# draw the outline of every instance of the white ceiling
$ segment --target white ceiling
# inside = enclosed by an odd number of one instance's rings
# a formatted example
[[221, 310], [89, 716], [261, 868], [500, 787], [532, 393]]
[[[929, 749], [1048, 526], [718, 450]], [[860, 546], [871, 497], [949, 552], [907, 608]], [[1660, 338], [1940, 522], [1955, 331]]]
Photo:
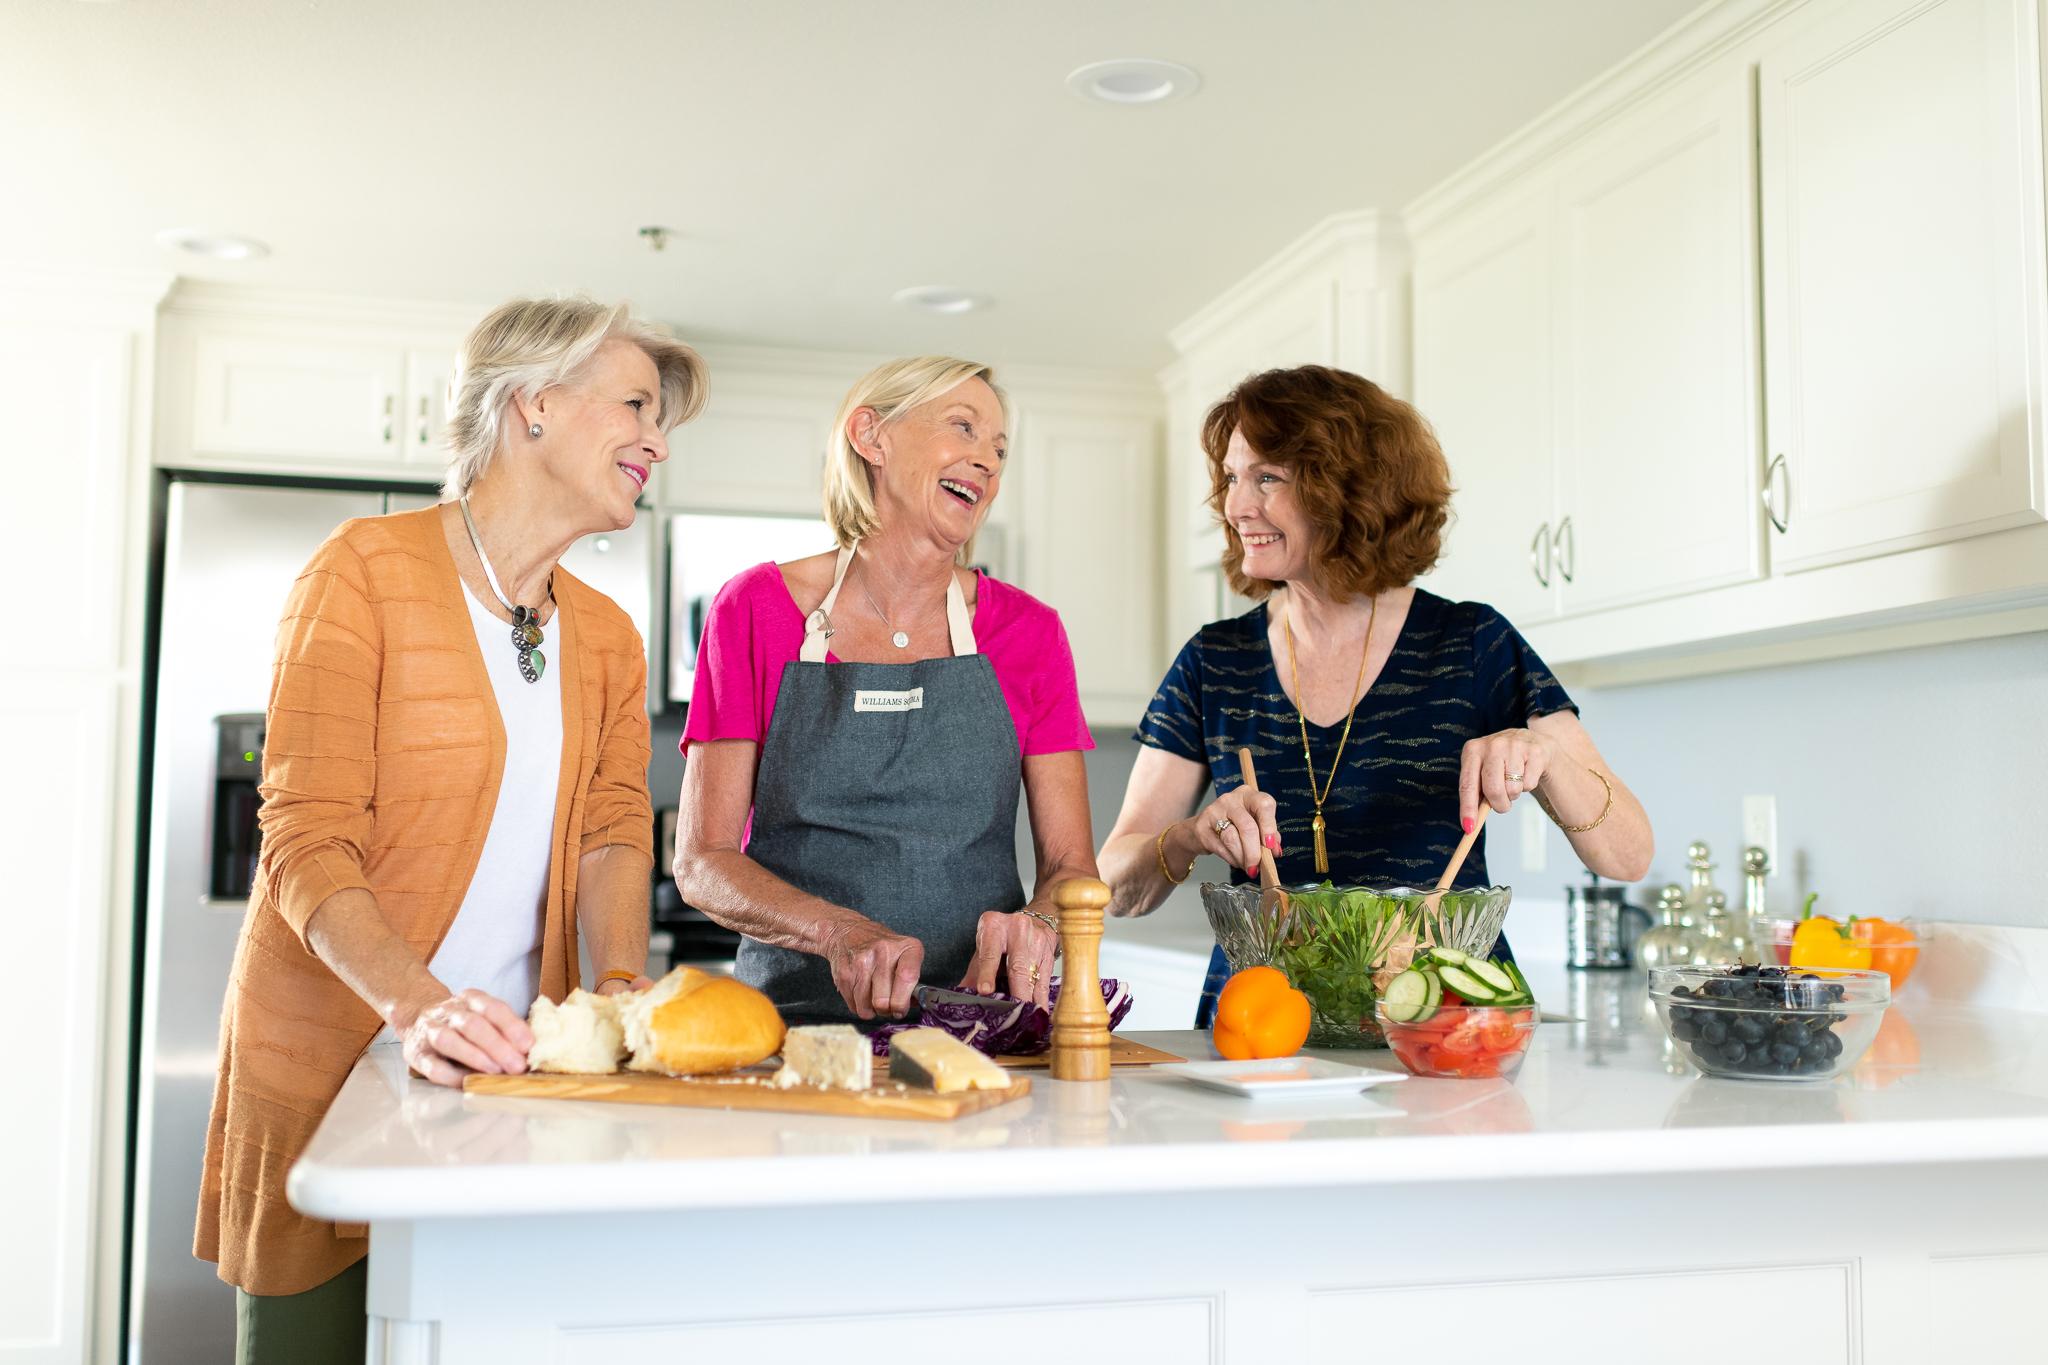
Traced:
[[[992, 359], [1149, 369], [1171, 357], [1163, 334], [1266, 257], [1332, 211], [1401, 205], [1696, 7], [1693, 0], [436, 0], [0, 0], [0, 261], [144, 269], [305, 289], [487, 305], [512, 294], [572, 290], [628, 299], [698, 340], [872, 351], [948, 350]], [[1075, 65], [1120, 56], [1155, 56], [1195, 67], [1205, 82], [1192, 100], [1118, 109], [1081, 100], [1063, 82]], [[151, 241], [158, 229], [195, 226], [256, 236], [275, 254], [245, 266], [187, 265]], [[992, 298], [990, 311], [956, 319], [913, 314], [888, 302], [896, 289], [947, 284]], [[665, 253], [648, 252], [634, 230], [651, 222], [679, 230]]]

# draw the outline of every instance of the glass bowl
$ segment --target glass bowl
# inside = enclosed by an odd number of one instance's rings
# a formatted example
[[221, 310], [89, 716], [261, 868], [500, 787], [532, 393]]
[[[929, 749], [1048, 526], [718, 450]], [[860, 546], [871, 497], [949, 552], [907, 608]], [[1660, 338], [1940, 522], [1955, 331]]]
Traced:
[[[1925, 943], [1919, 935], [1918, 926], [1909, 920], [1888, 921], [1894, 928], [1906, 930], [1906, 937], [1879, 940], [1874, 926], [1868, 921], [1859, 919], [1850, 922], [1851, 937], [1870, 944], [1872, 949], [1871, 969], [1882, 972], [1889, 978], [1894, 993], [1903, 988], [1910, 976]], [[1768, 921], [1773, 958], [1779, 966], [1790, 966], [1792, 944], [1799, 920], [1775, 919]]]
[[1708, 1075], [1757, 1080], [1827, 1080], [1852, 1068], [1874, 1039], [1892, 995], [1887, 974], [1874, 970], [1679, 966], [1652, 969], [1647, 987], [1662, 1026], [1691, 1061]]
[[1535, 1008], [1462, 1005], [1439, 1006], [1428, 1017], [1408, 1023], [1389, 1018], [1383, 1003], [1375, 1003], [1375, 1016], [1389, 1046], [1407, 1071], [1422, 1077], [1512, 1079], [1521, 1067], [1539, 1020]]
[[1309, 999], [1312, 1013], [1308, 1046], [1332, 1048], [1384, 1047], [1386, 1041], [1373, 1011], [1379, 989], [1424, 946], [1452, 947], [1482, 958], [1491, 955], [1509, 907], [1511, 889], [1497, 886], [1445, 892], [1432, 908], [1434, 892], [1403, 887], [1385, 890], [1315, 886], [1288, 888], [1289, 907], [1284, 915], [1264, 908], [1260, 886], [1250, 882], [1238, 885], [1202, 884], [1201, 895], [1211, 927], [1233, 973], [1253, 966], [1274, 965]]

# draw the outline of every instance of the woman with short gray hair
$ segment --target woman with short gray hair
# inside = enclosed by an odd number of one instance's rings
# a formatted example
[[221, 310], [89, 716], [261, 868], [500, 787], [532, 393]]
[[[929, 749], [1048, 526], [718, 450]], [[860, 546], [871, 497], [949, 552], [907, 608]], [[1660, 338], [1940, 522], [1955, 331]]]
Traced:
[[644, 648], [620, 607], [557, 566], [578, 537], [631, 525], [638, 496], [667, 452], [666, 433], [704, 405], [705, 369], [692, 349], [616, 307], [575, 299], [513, 301], [484, 318], [465, 343], [452, 422], [446, 500], [435, 508], [343, 523], [293, 584], [279, 628], [263, 760], [260, 857], [224, 1006], [219, 1068], [204, 1167], [196, 1251], [238, 1288], [238, 1360], [316, 1362], [364, 1359], [364, 1231], [301, 1216], [285, 1200], [285, 1176], [363, 1050], [388, 1040], [427, 1081], [458, 1087], [466, 1074], [522, 1072], [531, 1036], [523, 1020], [537, 995], [559, 999], [579, 983], [579, 938], [607, 994], [644, 985], [652, 847]]

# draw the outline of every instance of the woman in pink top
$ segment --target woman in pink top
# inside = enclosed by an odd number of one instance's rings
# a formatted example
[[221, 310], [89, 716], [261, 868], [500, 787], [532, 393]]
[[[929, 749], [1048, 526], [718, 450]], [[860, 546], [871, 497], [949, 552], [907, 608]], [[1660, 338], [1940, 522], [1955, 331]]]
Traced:
[[[858, 382], [843, 403], [827, 461], [824, 504], [839, 550], [741, 573], [720, 592], [707, 619], [683, 744], [689, 758], [680, 798], [675, 873], [683, 898], [743, 936], [735, 973], [766, 992], [792, 1023], [898, 1018], [912, 1009], [919, 984], [998, 989], [1045, 1004], [1056, 940], [1050, 889], [1065, 878], [1096, 875], [1082, 751], [1094, 747], [1080, 710], [1071, 652], [1057, 614], [1018, 589], [961, 567], [999, 489], [1007, 453], [1007, 406], [988, 366], [930, 357], [884, 364]], [[1036, 851], [1036, 896], [1027, 902], [1017, 868], [1015, 822], [1021, 778]]]

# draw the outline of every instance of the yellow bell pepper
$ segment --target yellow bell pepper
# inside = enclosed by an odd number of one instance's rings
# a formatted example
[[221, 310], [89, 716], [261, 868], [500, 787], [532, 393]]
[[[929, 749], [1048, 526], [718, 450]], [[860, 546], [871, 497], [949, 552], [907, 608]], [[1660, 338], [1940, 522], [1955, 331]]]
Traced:
[[1795, 968], [1812, 969], [1870, 969], [1872, 956], [1871, 944], [1856, 937], [1848, 927], [1828, 917], [1812, 915], [1812, 908], [1817, 896], [1809, 895], [1804, 914], [1794, 932], [1789, 965]]

